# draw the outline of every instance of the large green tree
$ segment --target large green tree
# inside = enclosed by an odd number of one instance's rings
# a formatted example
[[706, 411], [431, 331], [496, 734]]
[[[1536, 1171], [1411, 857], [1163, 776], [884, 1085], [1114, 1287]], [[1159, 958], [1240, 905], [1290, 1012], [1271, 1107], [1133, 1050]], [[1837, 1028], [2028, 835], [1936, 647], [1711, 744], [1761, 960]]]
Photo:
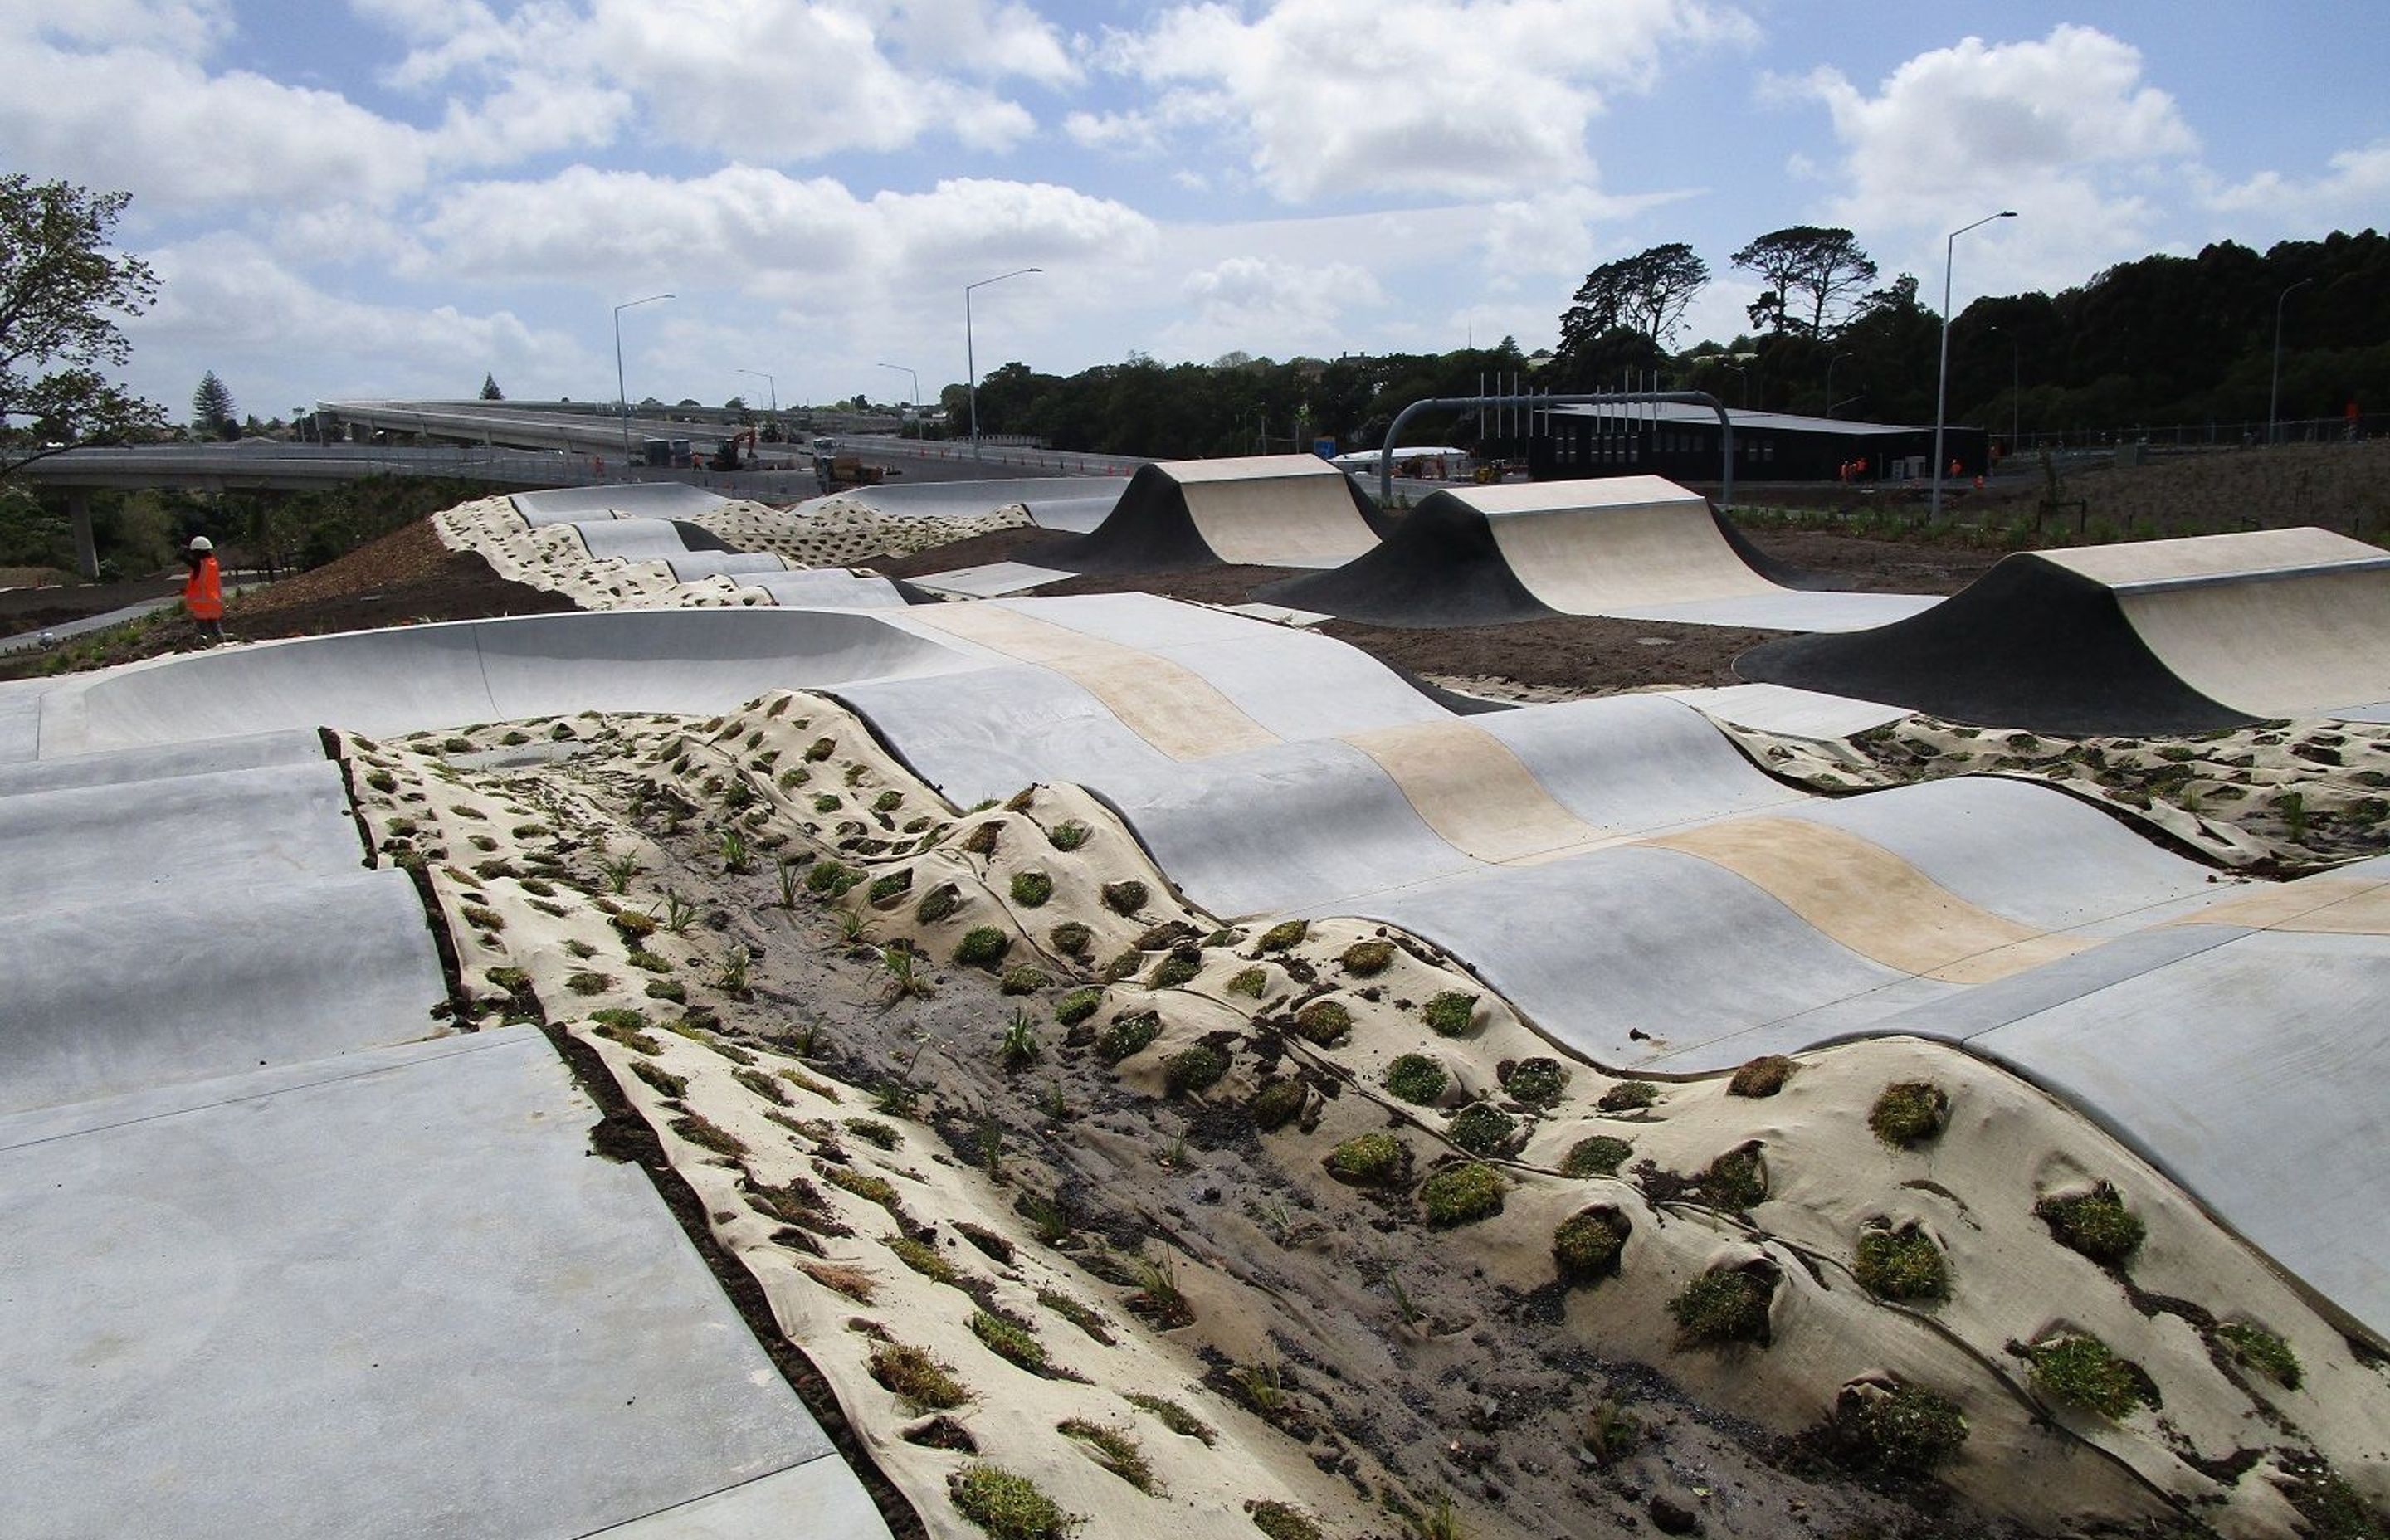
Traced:
[[1753, 324], [1776, 331], [1796, 330], [1817, 338], [1828, 333], [1830, 314], [1862, 297], [1879, 275], [1876, 263], [1857, 244], [1851, 230], [1838, 227], [1791, 226], [1764, 235], [1731, 255], [1732, 265], [1759, 276], [1768, 287], [1748, 311]]
[[193, 394], [191, 427], [194, 433], [203, 438], [225, 439], [238, 438], [240, 431], [238, 411], [229, 390], [212, 368], [204, 373]]
[[1685, 243], [1666, 243], [1596, 267], [1574, 293], [1571, 308], [1562, 314], [1560, 355], [1569, 375], [1600, 372], [1587, 366], [1597, 353], [1609, 362], [1623, 352], [1614, 334], [1622, 331], [1641, 337], [1653, 350], [1664, 350], [1682, 323], [1685, 312], [1710, 276], [1708, 265]]
[[156, 297], [156, 279], [145, 262], [109, 249], [109, 236], [130, 199], [123, 192], [95, 192], [58, 179], [38, 184], [23, 173], [0, 174], [0, 476], [52, 453], [159, 425], [164, 414], [109, 379], [105, 370], [123, 365], [131, 352], [119, 322], [146, 311]]

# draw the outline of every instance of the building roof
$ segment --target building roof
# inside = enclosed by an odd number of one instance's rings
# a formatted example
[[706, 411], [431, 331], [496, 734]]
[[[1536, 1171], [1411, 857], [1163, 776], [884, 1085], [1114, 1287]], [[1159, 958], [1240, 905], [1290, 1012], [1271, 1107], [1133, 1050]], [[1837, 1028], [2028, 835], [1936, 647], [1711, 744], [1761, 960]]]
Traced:
[[[1854, 436], [1892, 435], [1931, 430], [1929, 426], [1898, 425], [1728, 407], [1727, 415], [1734, 428]], [[1711, 408], [1683, 403], [1624, 403], [1559, 405], [1545, 409], [1552, 416], [1600, 417], [1624, 417], [1674, 424], [1715, 424], [1716, 413]]]

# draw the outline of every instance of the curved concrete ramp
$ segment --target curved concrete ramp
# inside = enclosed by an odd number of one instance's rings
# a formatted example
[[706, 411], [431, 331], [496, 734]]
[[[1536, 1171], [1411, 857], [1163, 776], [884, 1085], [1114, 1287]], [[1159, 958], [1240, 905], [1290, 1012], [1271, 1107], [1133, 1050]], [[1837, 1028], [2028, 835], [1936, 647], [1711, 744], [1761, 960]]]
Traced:
[[724, 551], [699, 551], [664, 558], [675, 581], [686, 584], [718, 575], [740, 575], [780, 572], [787, 571], [787, 563], [778, 556], [764, 552]]
[[2010, 556], [1960, 595], [1912, 619], [1857, 635], [1788, 638], [1749, 651], [1735, 665], [1746, 678], [1902, 705], [1956, 720], [2072, 735], [2196, 732], [2367, 706], [2390, 697], [2390, 554], [2318, 528], [2249, 533]]
[[674, 481], [602, 486], [559, 488], [511, 494], [509, 501], [527, 525], [538, 527], [552, 523], [616, 518], [658, 519], [687, 518], [710, 511], [729, 501], [707, 490]]
[[[1108, 511], [1130, 481], [1126, 477], [1058, 477], [909, 482], [852, 488], [830, 495], [843, 503], [857, 504], [888, 515], [957, 520], [978, 519], [1016, 504], [1029, 507], [1034, 521], [1056, 528], [1078, 528], [1095, 507]], [[1036, 516], [1040, 505], [1051, 507], [1073, 522], [1053, 522]], [[815, 502], [810, 499], [795, 510], [802, 516]], [[1086, 526], [1101, 521], [1099, 512]]]
[[370, 734], [585, 711], [719, 712], [773, 687], [804, 687], [880, 676], [944, 672], [969, 665], [975, 654], [865, 613], [762, 608], [594, 612], [445, 623], [288, 641], [156, 661], [59, 684], [39, 699], [44, 755], [199, 739], [237, 732], [338, 725]]
[[667, 560], [699, 552], [726, 552], [729, 548], [713, 533], [697, 524], [687, 521], [623, 516], [601, 521], [573, 522], [572, 527], [594, 558], [634, 561]]
[[1702, 497], [1661, 478], [1647, 476], [1450, 489], [1433, 494], [1399, 522], [1383, 545], [1332, 571], [1290, 580], [1266, 591], [1272, 601], [1371, 623], [1410, 627], [1485, 624], [1577, 614], [1789, 630], [1844, 630], [1886, 623], [1934, 603], [1930, 597], [1795, 589], [1782, 584]]
[[1080, 571], [1156, 571], [1228, 563], [1325, 568], [1351, 560], [1377, 545], [1380, 535], [1378, 510], [1347, 475], [1315, 456], [1286, 456], [1155, 463], [1138, 468], [1103, 524], [1079, 538], [1038, 549], [1038, 561]]
[[906, 602], [899, 588], [888, 579], [876, 576], [860, 576], [842, 569], [812, 570], [756, 572], [739, 575], [740, 586], [760, 589], [770, 595], [776, 604], [785, 607], [860, 608], [902, 608]]

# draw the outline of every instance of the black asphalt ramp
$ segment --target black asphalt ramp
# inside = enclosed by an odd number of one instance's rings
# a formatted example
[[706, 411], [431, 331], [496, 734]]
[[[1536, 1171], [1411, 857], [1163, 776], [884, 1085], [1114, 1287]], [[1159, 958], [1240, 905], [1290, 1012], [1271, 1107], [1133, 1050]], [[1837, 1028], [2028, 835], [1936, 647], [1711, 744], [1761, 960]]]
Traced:
[[1343, 566], [1279, 582], [1257, 591], [1257, 598], [1381, 626], [1417, 629], [1484, 625], [1551, 618], [1559, 613], [1535, 597], [1511, 571], [1483, 513], [1448, 493], [1437, 491], [1395, 522], [1378, 546]]

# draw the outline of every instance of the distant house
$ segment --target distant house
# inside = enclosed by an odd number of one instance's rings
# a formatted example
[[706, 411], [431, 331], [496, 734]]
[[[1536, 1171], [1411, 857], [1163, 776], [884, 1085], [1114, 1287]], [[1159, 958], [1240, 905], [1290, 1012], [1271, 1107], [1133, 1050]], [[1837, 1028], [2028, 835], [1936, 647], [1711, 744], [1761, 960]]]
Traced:
[[[1558, 405], [1537, 412], [1537, 430], [1529, 443], [1529, 473], [1537, 481], [1654, 474], [1680, 481], [1715, 481], [1721, 478], [1720, 426], [1715, 410], [1674, 403]], [[1931, 477], [1934, 429], [1729, 408], [1737, 481], [1841, 480], [1844, 467], [1866, 463], [1865, 482], [1924, 481]], [[1988, 469], [1988, 434], [1981, 428], [1945, 426], [1944, 458], [1959, 463], [1958, 479], [1968, 480]]]

